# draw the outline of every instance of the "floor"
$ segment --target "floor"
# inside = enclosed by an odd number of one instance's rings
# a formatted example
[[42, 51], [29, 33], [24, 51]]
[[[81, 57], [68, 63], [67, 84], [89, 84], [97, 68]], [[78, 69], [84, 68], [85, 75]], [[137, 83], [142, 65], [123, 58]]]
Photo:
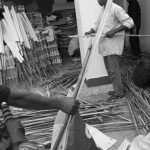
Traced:
[[[80, 99], [87, 101], [91, 103], [98, 102], [96, 101], [106, 100], [109, 96], [108, 97], [107, 92], [113, 89], [112, 85], [110, 84], [111, 85], [106, 85], [98, 87], [92, 87], [88, 88], [85, 83], [82, 87], [81, 92], [79, 98]], [[108, 150], [117, 150], [123, 141], [126, 139], [130, 141], [131, 141], [138, 135], [135, 129], [131, 130], [127, 130], [123, 131], [120, 130], [120, 131], [109, 132], [103, 133], [110, 137], [117, 140], [117, 142]], [[63, 65], [66, 66], [70, 65], [68, 64], [76, 63], [80, 63], [79, 61], [75, 62], [71, 60], [73, 59], [67, 59], [63, 61]], [[132, 120], [132, 117], [130, 113], [126, 113], [125, 116], [131, 120]], [[128, 106], [124, 108], [124, 110], [130, 112], [128, 108]], [[140, 134], [144, 134], [143, 130], [140, 130]]]
[[[106, 85], [97, 87], [92, 87], [88, 88], [86, 84], [83, 84], [79, 97], [79, 99], [81, 99], [88, 102], [92, 103], [99, 102], [103, 100], [104, 102], [109, 96], [107, 94], [108, 91], [113, 90], [113, 88], [111, 84], [110, 85]], [[118, 148], [125, 139], [129, 139], [127, 140], [132, 141], [137, 135], [137, 133], [135, 129], [131, 130], [124, 130], [109, 132], [103, 133], [110, 137], [117, 140], [117, 142], [108, 150], [117, 150]], [[68, 59], [63, 60], [63, 66], [66, 67], [74, 63], [81, 63], [80, 60], [76, 61], [74, 61], [70, 58]], [[132, 117], [128, 108], [128, 106], [124, 107], [126, 108], [123, 108], [125, 112], [129, 112], [130, 113], [125, 113], [125, 115], [128, 119], [132, 120]], [[143, 133], [142, 129], [140, 133], [143, 134]]]
[[[116, 140], [118, 141], [108, 150], [117, 150], [124, 140], [126, 139], [131, 142], [134, 138], [138, 135], [136, 130], [134, 129], [130, 129], [132, 130], [124, 130], [109, 132], [102, 132], [111, 138], [115, 139]], [[83, 97], [79, 97], [83, 100], [87, 101], [91, 103], [94, 103], [99, 101], [99, 102], [103, 100], [105, 100], [109, 97], [108, 96], [106, 92], [102, 93], [101, 93], [94, 95], [90, 95], [90, 94], [86, 96], [84, 95], [81, 96]], [[132, 117], [130, 112], [128, 106], [126, 106], [123, 108], [125, 113], [124, 116], [125, 117], [131, 120], [132, 120]], [[140, 130], [140, 134], [144, 134], [143, 130]], [[94, 87], [96, 89], [101, 87]], [[88, 90], [90, 90], [89, 88]]]

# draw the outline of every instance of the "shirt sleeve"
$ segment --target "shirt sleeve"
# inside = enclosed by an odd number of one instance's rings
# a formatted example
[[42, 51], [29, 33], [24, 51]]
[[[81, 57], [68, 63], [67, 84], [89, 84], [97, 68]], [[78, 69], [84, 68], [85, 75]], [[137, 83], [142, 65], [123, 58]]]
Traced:
[[10, 89], [10, 88], [0, 85], [0, 104], [3, 102], [7, 102], [9, 98], [11, 90]]
[[132, 18], [126, 13], [124, 9], [119, 6], [118, 5], [115, 9], [115, 14], [119, 21], [120, 23], [121, 21], [121, 24], [129, 28], [129, 29], [133, 27], [134, 26], [134, 22]]

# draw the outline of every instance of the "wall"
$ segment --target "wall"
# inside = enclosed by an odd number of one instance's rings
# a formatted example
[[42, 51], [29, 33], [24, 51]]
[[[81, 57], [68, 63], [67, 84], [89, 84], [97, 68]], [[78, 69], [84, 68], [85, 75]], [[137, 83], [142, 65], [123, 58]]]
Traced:
[[[149, 17], [150, 15], [150, 11], [149, 7], [150, 5], [150, 0], [138, 0], [139, 3], [141, 8], [141, 25], [140, 34], [143, 35], [150, 35], [150, 21]], [[150, 37], [140, 37], [140, 41], [141, 49], [144, 53], [144, 51], [149, 52], [150, 50]], [[123, 3], [124, 8], [127, 10], [127, 8], [128, 4], [126, 0], [124, 0]]]
[[67, 0], [54, 0], [54, 2], [52, 10], [54, 11], [61, 10], [74, 9], [74, 2], [67, 2]]
[[[97, 17], [100, 12], [99, 9], [99, 5], [97, 5], [97, 0], [77, 0], [75, 1], [75, 5], [78, 21], [78, 29], [79, 35], [85, 35], [83, 34], [87, 31], [89, 31]], [[150, 4], [150, 0], [138, 0], [140, 4], [142, 13], [142, 23], [141, 27], [140, 34], [148, 35], [149, 34], [150, 36], [150, 20], [149, 18], [150, 14], [150, 10], [149, 8]], [[92, 63], [93, 67], [91, 71], [90, 70], [91, 74], [90, 73], [89, 77], [95, 78], [99, 76], [101, 74], [102, 76], [106, 74], [104, 70], [105, 70], [103, 66], [103, 62], [97, 59], [101, 59], [99, 55], [96, 55], [93, 64]], [[84, 59], [86, 54], [86, 51], [88, 47], [89, 39], [84, 38], [80, 38], [81, 55], [82, 61], [82, 63]], [[140, 39], [141, 47], [142, 51], [149, 51], [150, 47], [150, 37], [140, 37]], [[128, 5], [127, 0], [114, 0], [114, 2], [118, 4], [124, 8], [127, 12], [127, 9]], [[102, 65], [101, 67], [97, 65]], [[99, 69], [99, 70], [97, 69], [98, 67]], [[99, 71], [102, 70], [104, 71]]]
[[[78, 28], [78, 34], [80, 35], [84, 35], [85, 32], [90, 30], [94, 24], [97, 19], [98, 16], [100, 12], [100, 6], [97, 2], [97, 0], [75, 0], [75, 5], [77, 18]], [[93, 60], [87, 76], [87, 79], [103, 77], [107, 76], [107, 72], [104, 65], [103, 58], [99, 53], [97, 48], [96, 54], [95, 52], [94, 60]], [[80, 38], [80, 43], [81, 57], [82, 63], [83, 63], [86, 53], [90, 39], [88, 38]], [[115, 0], [113, 1], [123, 7], [123, 1], [119, 0]]]
[[[140, 34], [149, 35], [150, 35], [150, 7], [149, 9], [150, 4], [150, 0], [138, 0], [140, 4], [141, 8], [142, 15], [141, 18], [142, 21], [141, 26]], [[147, 51], [150, 52], [150, 37], [140, 37], [141, 50], [143, 51]]]
[[39, 8], [39, 10], [42, 14], [44, 17], [47, 13], [48, 12], [52, 11], [52, 6], [54, 2], [54, 0], [43, 0], [45, 1], [40, 0], [36, 0], [38, 5], [39, 5], [40, 10]]
[[[77, 17], [78, 29], [78, 34], [80, 35], [84, 35], [86, 31], [89, 31], [92, 27], [97, 19], [98, 16], [100, 12], [100, 7], [97, 2], [97, 0], [76, 0], [75, 3], [76, 13]], [[93, 60], [88, 72], [87, 79], [94, 78], [102, 77], [107, 76], [107, 73], [104, 65], [103, 58], [99, 53], [97, 48], [97, 50]], [[86, 53], [89, 44], [90, 38], [83, 38], [83, 37], [79, 39], [80, 43], [81, 56], [82, 62], [83, 63]]]
[[56, 4], [60, 4], [65, 3], [68, 1], [66, 0], [54, 0], [55, 5]]

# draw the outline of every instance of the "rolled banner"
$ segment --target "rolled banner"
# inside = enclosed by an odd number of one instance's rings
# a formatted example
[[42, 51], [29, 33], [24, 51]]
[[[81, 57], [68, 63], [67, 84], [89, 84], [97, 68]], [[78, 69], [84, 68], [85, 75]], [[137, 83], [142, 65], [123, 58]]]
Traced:
[[22, 24], [26, 32], [26, 34], [27, 32], [32, 39], [34, 38], [32, 32], [29, 27], [26, 21], [22, 15], [20, 14], [19, 14]]
[[3, 18], [2, 22], [1, 26], [2, 24], [2, 30], [3, 38], [6, 43], [10, 49], [14, 57], [18, 59], [20, 63], [22, 63], [24, 59], [23, 58], [20, 54], [19, 52], [19, 48], [18, 48], [17, 44], [10, 34], [9, 29], [5, 20]]
[[13, 6], [11, 8], [10, 14], [11, 13], [14, 24], [19, 38], [20, 42], [23, 43], [24, 41], [20, 30], [19, 23], [18, 21], [16, 12]]
[[29, 50], [31, 48], [30, 45], [26, 32], [23, 25], [19, 14], [17, 12], [17, 18], [19, 25], [20, 30], [25, 44], [25, 48], [26, 46]]
[[[81, 114], [75, 113], [77, 114], [73, 116], [69, 115], [66, 114], [65, 118], [63, 122], [63, 126], [61, 128], [57, 137], [51, 150], [56, 150], [60, 149], [69, 150], [84, 150], [82, 149], [89, 150], [96, 150], [96, 146], [93, 143], [93, 141], [89, 142], [86, 137], [85, 134], [86, 133], [82, 134], [82, 139], [80, 132], [74, 136], [71, 134], [70, 135], [66, 141], [66, 143], [62, 148], [61, 141], [63, 138], [64, 133], [65, 135], [65, 131], [69, 129], [71, 132], [68, 133], [72, 133], [73, 133], [72, 131], [79, 131], [78, 128], [79, 127], [81, 127], [79, 123], [78, 118], [79, 118], [81, 122], [82, 128], [84, 131], [85, 126], [80, 115]], [[98, 30], [93, 46], [92, 45], [92, 39], [90, 42], [86, 57], [83, 64], [82, 69], [79, 76], [74, 92], [72, 97], [73, 97], [76, 99], [78, 99], [81, 91], [81, 88], [85, 80], [85, 78], [87, 75], [89, 68], [93, 59], [94, 59], [93, 56], [98, 45], [98, 43], [102, 34], [103, 29], [105, 25], [108, 14], [108, 10], [109, 11], [113, 0], [108, 0], [105, 9], [104, 14], [101, 21], [103, 21], [102, 22], [99, 27]], [[66, 125], [70, 124], [69, 128], [67, 128], [68, 126]], [[82, 142], [80, 141], [84, 139], [86, 139]], [[80, 143], [77, 143], [78, 139]], [[92, 144], [90, 144], [91, 142]], [[73, 126], [74, 125], [76, 126]], [[93, 145], [93, 148], [92, 146]]]
[[[6, 20], [8, 20], [8, 16], [4, 13], [3, 14], [4, 18], [3, 21], [6, 25], [7, 23], [7, 28], [8, 28], [10, 32], [9, 33], [13, 40], [14, 38], [15, 39], [13, 34], [12, 31], [12, 30], [8, 24]], [[16, 40], [14, 40], [14, 41], [15, 41]]]
[[12, 34], [16, 42], [20, 40], [19, 39], [14, 23], [12, 19], [12, 17], [9, 10], [7, 6], [4, 6], [5, 13], [4, 11], [3, 15], [4, 13], [4, 17], [8, 25], [11, 30], [10, 31]]
[[1, 24], [2, 22], [0, 20], [0, 54], [4, 54], [4, 46], [3, 41], [2, 28]]
[[38, 39], [31, 24], [28, 18], [25, 13], [24, 11], [21, 15], [24, 17], [29, 27], [31, 32], [33, 35], [33, 39], [34, 41], [38, 41]]

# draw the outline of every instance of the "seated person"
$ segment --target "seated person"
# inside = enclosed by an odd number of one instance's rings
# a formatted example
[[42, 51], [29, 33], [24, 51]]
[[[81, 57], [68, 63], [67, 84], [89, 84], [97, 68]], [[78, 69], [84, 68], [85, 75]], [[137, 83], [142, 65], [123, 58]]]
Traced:
[[7, 102], [7, 104], [13, 106], [27, 109], [40, 110], [58, 109], [63, 111], [64, 112], [69, 114], [73, 114], [78, 110], [79, 106], [79, 101], [76, 101], [74, 98], [70, 97], [59, 98], [45, 97], [42, 96], [37, 94], [25, 91], [17, 89], [11, 89], [7, 87], [0, 85], [0, 103], [5, 102]]
[[[16, 89], [12, 90], [10, 88], [0, 85], [0, 103], [5, 102], [9, 105], [19, 107], [28, 109], [41, 110], [55, 109], [59, 109], [66, 113], [71, 114], [75, 114], [79, 107], [79, 101], [75, 101], [75, 99], [70, 97], [60, 98], [53, 98], [43, 97], [43, 96], [21, 90]], [[8, 129], [7, 129], [5, 124], [1, 121], [0, 122], [0, 150], [19, 149], [17, 148], [19, 144], [13, 143], [15, 141], [19, 140], [18, 137], [20, 136], [24, 142], [22, 143], [26, 142], [25, 145], [32, 146], [33, 148], [34, 149], [38, 147], [38, 145], [37, 143], [33, 143], [26, 141], [25, 137], [23, 135], [25, 134], [23, 133], [24, 129], [23, 127], [17, 120], [13, 120], [13, 124], [11, 120], [11, 126], [8, 133]], [[13, 140], [10, 138], [9, 132], [13, 133], [15, 132], [16, 134], [14, 138], [16, 140]], [[39, 149], [41, 149], [42, 150], [47, 150], [43, 147]], [[9, 114], [8, 111], [7, 109], [7, 114]], [[14, 132], [11, 131], [15, 130], [14, 131]]]

